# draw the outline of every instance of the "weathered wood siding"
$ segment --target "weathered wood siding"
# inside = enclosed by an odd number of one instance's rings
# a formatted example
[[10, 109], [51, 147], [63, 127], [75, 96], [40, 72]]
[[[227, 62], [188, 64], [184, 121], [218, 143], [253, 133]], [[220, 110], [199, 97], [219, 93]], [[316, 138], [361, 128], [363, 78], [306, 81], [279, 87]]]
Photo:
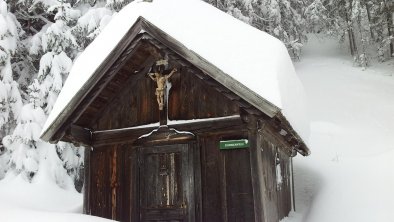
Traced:
[[265, 222], [276, 222], [288, 215], [292, 208], [291, 198], [292, 200], [291, 193], [292, 187], [290, 173], [291, 175], [290, 157], [281, 150], [279, 141], [267, 132], [263, 131], [259, 131], [258, 136], [258, 145], [261, 149], [262, 166], [261, 170], [263, 174], [263, 183], [261, 184], [263, 193], [263, 207]]
[[219, 117], [234, 115], [239, 113], [239, 106], [221, 94], [212, 87], [189, 71], [185, 70], [181, 73], [175, 74], [171, 79], [171, 89], [169, 97], [168, 115], [170, 120], [182, 120], [195, 119]]
[[[206, 118], [221, 117], [239, 114], [239, 106], [234, 102], [224, 96], [186, 69], [184, 69], [173, 75], [170, 80], [171, 84], [168, 106], [168, 116], [170, 120], [182, 120]], [[159, 111], [156, 99], [155, 91], [156, 87], [155, 82], [145, 75], [141, 74], [129, 78], [135, 78], [128, 80], [130, 86], [123, 88], [120, 92], [118, 97], [108, 104], [106, 109], [102, 113], [93, 127], [94, 130], [105, 130], [143, 125], [152, 123], [159, 122]]]
[[118, 97], [111, 102], [109, 104], [97, 121], [94, 127], [95, 130], [104, 130], [129, 127], [157, 122], [159, 121], [159, 115], [155, 92], [155, 83], [148, 76], [137, 76], [133, 82], [129, 80], [130, 86], [122, 89], [118, 95]]
[[93, 149], [90, 154], [90, 177], [89, 202], [90, 206], [89, 207], [91, 215], [94, 215], [106, 218], [112, 218], [111, 211], [111, 198], [110, 175], [110, 165], [111, 149], [105, 148], [99, 148]]
[[132, 168], [131, 161], [131, 153], [132, 149], [125, 149], [131, 145], [117, 145], [113, 146], [105, 146], [97, 148], [88, 149], [90, 166], [86, 170], [85, 178], [88, 182], [86, 185], [84, 196], [84, 202], [85, 213], [106, 218], [124, 221], [130, 221], [130, 210], [131, 205], [130, 200], [131, 196], [131, 172]]
[[219, 141], [223, 139], [238, 138], [248, 138], [245, 134], [231, 135], [213, 135], [200, 138], [201, 146], [201, 175], [202, 197], [202, 221], [221, 221], [225, 222], [240, 221], [254, 221], [253, 193], [251, 179], [249, 153], [249, 149], [219, 150]]

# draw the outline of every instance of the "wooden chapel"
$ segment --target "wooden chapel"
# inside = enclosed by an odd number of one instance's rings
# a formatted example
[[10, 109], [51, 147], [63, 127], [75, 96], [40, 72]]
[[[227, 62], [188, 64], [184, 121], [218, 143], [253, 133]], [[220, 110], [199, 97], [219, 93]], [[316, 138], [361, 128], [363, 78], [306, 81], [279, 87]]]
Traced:
[[301, 138], [289, 123], [279, 108], [227, 75], [217, 67], [186, 47], [176, 39], [140, 16], [127, 33], [72, 98], [69, 103], [42, 134], [42, 139], [52, 142], [65, 141], [85, 146], [84, 213], [125, 222], [154, 221], [224, 222], [241, 221], [277, 222], [286, 216], [294, 207], [292, 159], [297, 153], [307, 156], [310, 152]]

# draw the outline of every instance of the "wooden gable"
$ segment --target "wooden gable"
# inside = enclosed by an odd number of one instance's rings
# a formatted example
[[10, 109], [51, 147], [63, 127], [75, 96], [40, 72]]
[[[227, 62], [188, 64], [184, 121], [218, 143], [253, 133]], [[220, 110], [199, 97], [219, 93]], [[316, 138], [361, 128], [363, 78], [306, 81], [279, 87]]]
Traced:
[[[212, 85], [208, 85], [206, 81], [199, 78], [193, 73], [193, 68], [184, 66], [175, 74], [171, 78], [171, 87], [168, 100], [168, 120], [185, 120], [210, 118], [230, 116], [239, 114], [239, 105], [225, 96], [215, 89]], [[145, 73], [141, 73], [135, 76], [130, 76], [124, 85], [115, 96], [115, 98], [111, 100], [105, 105], [103, 110], [97, 114], [97, 119], [90, 127], [95, 130], [108, 130], [149, 124], [159, 122], [159, 108], [156, 99], [155, 91], [156, 85]]]
[[85, 98], [86, 102], [85, 108], [81, 107], [75, 111], [80, 113], [74, 116], [73, 125], [84, 127], [95, 131], [116, 129], [150, 124], [159, 122], [159, 111], [155, 93], [156, 84], [147, 75], [155, 61], [163, 55], [170, 56], [169, 62], [180, 69], [171, 77], [171, 87], [168, 99], [168, 120], [186, 120], [221, 117], [239, 115], [239, 109], [242, 107], [252, 110], [250, 105], [206, 75], [194, 66], [167, 49], [157, 47], [157, 42], [153, 43], [151, 37], [147, 34], [143, 34], [136, 50], [127, 56], [127, 59], [121, 59], [110, 68], [115, 70], [118, 65], [118, 70], [109, 81], [101, 86], [97, 84], [90, 94]]

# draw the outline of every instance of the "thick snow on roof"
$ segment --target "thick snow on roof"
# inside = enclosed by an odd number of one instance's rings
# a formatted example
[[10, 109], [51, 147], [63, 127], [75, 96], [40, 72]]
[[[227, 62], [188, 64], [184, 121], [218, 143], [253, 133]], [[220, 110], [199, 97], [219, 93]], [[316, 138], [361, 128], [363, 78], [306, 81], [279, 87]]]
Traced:
[[129, 4], [115, 16], [102, 32], [87, 48], [78, 58], [75, 63], [42, 132], [46, 132], [52, 124], [95, 71], [140, 16], [144, 18], [181, 43], [251, 90], [281, 109], [284, 115], [305, 141], [309, 132], [309, 127], [302, 127], [307, 122], [300, 117], [305, 116], [303, 98], [303, 88], [297, 77], [285, 46], [277, 39], [242, 22], [202, 1], [196, 0], [153, 0], [153, 2], [143, 2], [138, 0]]

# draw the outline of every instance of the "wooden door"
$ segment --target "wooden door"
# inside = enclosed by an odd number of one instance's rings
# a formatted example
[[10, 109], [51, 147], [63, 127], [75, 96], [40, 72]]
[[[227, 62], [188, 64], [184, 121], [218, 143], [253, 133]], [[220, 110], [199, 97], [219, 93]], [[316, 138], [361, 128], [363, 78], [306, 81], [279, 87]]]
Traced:
[[140, 147], [139, 160], [140, 165], [139, 170], [139, 218], [141, 222], [149, 221], [172, 222], [194, 221], [193, 164], [193, 159], [190, 154], [191, 150], [188, 144], [171, 145], [147, 147]]

